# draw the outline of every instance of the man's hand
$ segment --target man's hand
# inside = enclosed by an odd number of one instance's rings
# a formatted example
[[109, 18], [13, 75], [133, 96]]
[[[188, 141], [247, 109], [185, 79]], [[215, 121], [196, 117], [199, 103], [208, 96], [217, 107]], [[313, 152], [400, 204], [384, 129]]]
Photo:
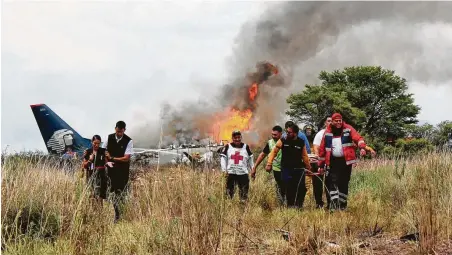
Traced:
[[267, 172], [271, 172], [272, 168], [272, 166], [271, 165], [267, 165], [265, 168], [265, 169]]
[[92, 162], [94, 159], [94, 153], [90, 155], [89, 160], [90, 161]]
[[105, 154], [106, 158], [110, 159], [111, 157], [108, 151], [106, 151]]
[[360, 151], [360, 155], [363, 156], [367, 155], [366, 154], [366, 150], [365, 149], [361, 149]]
[[376, 152], [371, 148], [369, 148], [369, 150], [371, 154], [372, 157], [375, 157], [376, 156]]
[[256, 168], [254, 167], [253, 167], [250, 174], [253, 180], [255, 179], [256, 172]]

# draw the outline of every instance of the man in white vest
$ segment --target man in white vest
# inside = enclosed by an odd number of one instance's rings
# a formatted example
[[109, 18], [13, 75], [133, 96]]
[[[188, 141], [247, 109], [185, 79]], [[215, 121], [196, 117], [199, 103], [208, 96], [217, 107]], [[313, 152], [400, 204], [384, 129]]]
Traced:
[[241, 203], [248, 199], [249, 183], [249, 173], [254, 166], [254, 162], [253, 155], [250, 148], [247, 144], [242, 143], [242, 137], [240, 131], [237, 130], [232, 132], [232, 143], [226, 145], [223, 149], [220, 155], [221, 157], [221, 168], [225, 175], [227, 179], [226, 186], [226, 192], [228, 196], [232, 199], [234, 195], [235, 186], [238, 186]]

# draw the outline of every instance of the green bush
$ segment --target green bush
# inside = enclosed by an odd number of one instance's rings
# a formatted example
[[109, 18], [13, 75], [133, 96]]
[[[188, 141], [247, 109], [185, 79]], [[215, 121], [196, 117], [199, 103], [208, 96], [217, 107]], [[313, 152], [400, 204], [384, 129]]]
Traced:
[[434, 150], [434, 145], [426, 139], [422, 138], [417, 139], [415, 138], [410, 140], [400, 139], [396, 140], [396, 142], [395, 146], [388, 146], [390, 145], [385, 146], [381, 152], [381, 154], [385, 155], [386, 156], [400, 156], [405, 155], [403, 156], [412, 155], [418, 153], [423, 153], [430, 152]]

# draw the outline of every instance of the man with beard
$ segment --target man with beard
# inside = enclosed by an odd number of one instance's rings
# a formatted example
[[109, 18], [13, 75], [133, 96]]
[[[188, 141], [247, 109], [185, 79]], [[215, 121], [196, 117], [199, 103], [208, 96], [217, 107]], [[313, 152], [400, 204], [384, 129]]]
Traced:
[[271, 171], [273, 162], [279, 151], [281, 150], [281, 177], [283, 185], [286, 191], [286, 198], [288, 207], [302, 208], [306, 194], [305, 175], [305, 169], [311, 172], [311, 168], [305, 143], [303, 140], [298, 137], [299, 127], [293, 123], [289, 123], [286, 130], [286, 137], [279, 140], [271, 152], [267, 163], [266, 170]]
[[360, 153], [362, 156], [366, 155], [366, 149], [368, 148], [364, 140], [356, 130], [351, 126], [347, 124], [342, 120], [342, 116], [338, 113], [334, 113], [332, 116], [332, 124], [327, 127], [319, 148], [319, 168], [327, 169], [326, 178], [326, 186], [328, 190], [328, 209], [332, 210], [337, 209], [345, 210], [347, 206], [348, 188], [352, 169], [352, 165], [358, 161], [355, 152], [355, 143], [360, 149]]
[[[272, 129], [272, 139], [268, 140], [263, 150], [260, 154], [251, 172], [251, 176], [253, 179], [255, 178], [256, 170], [259, 165], [268, 154], [272, 151], [275, 146], [277, 142], [281, 137], [283, 131], [281, 126], [274, 126]], [[284, 204], [285, 198], [285, 191], [282, 186], [281, 179], [281, 151], [279, 151], [273, 162], [272, 167], [273, 172], [276, 185], [276, 190], [278, 199], [280, 202], [280, 204]]]
[[249, 146], [246, 144], [242, 143], [242, 137], [240, 131], [237, 130], [232, 132], [232, 143], [226, 145], [223, 149], [220, 155], [221, 157], [221, 168], [225, 175], [227, 179], [226, 188], [226, 192], [228, 196], [232, 199], [234, 195], [235, 186], [238, 186], [239, 190], [240, 200], [243, 204], [248, 198], [249, 184], [249, 177], [248, 175], [250, 171], [254, 166], [253, 154], [252, 153]]

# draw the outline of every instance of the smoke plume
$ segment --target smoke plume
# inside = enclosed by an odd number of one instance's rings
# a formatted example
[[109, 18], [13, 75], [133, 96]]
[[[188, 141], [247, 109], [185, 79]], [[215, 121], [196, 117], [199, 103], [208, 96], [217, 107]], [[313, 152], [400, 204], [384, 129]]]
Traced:
[[424, 34], [429, 24], [450, 24], [452, 20], [452, 2], [291, 2], [274, 5], [261, 16], [260, 20], [251, 21], [244, 25], [237, 37], [233, 57], [229, 59], [230, 65], [230, 81], [220, 89], [214, 97], [194, 103], [184, 103], [185, 108], [167, 108], [167, 119], [165, 123], [168, 143], [175, 139], [180, 143], [193, 141], [193, 137], [202, 138], [208, 137], [213, 124], [215, 114], [229, 107], [236, 107], [241, 110], [249, 106], [247, 90], [250, 85], [250, 73], [260, 73], [254, 67], [263, 60], [278, 66], [279, 73], [261, 84], [253, 108], [253, 116], [250, 122], [250, 127], [254, 135], [249, 137], [248, 143], [257, 143], [266, 139], [271, 127], [276, 124], [283, 125], [286, 106], [285, 98], [291, 93], [302, 91], [304, 84], [315, 83], [317, 76], [321, 70], [341, 69], [346, 66], [357, 65], [379, 65], [391, 69], [408, 80], [434, 84], [452, 80], [449, 69], [452, 58], [452, 49], [450, 42], [440, 43], [446, 39], [446, 33], [432, 40]]

